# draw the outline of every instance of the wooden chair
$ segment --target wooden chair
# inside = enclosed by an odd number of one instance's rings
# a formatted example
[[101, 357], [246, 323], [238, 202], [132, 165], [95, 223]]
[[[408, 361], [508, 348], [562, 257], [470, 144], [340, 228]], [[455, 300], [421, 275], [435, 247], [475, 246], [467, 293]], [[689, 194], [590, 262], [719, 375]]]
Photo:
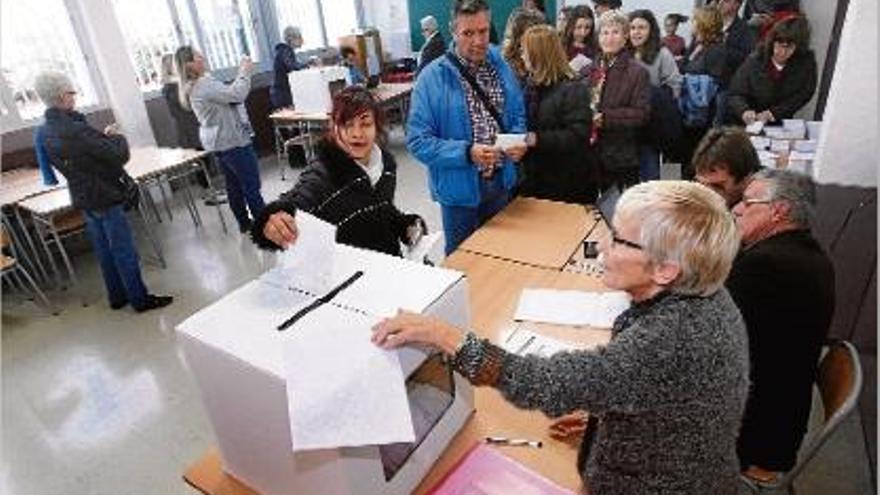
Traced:
[[745, 476], [741, 476], [742, 483], [755, 495], [770, 492], [782, 492], [794, 495], [794, 481], [797, 477], [844, 420], [856, 407], [863, 381], [862, 371], [857, 350], [851, 343], [843, 340], [836, 340], [828, 343], [826, 351], [820, 361], [817, 379], [817, 384], [823, 408], [823, 420], [815, 435], [799, 452], [798, 461], [792, 469], [773, 482], [761, 482]]
[[40, 301], [47, 311], [54, 315], [58, 313], [45, 294], [35, 282], [33, 278], [27, 270], [17, 261], [15, 247], [11, 242], [6, 232], [5, 227], [0, 227], [0, 246], [4, 251], [8, 249], [13, 254], [9, 256], [4, 253], [0, 253], [0, 276], [5, 277], [9, 276], [15, 285], [26, 291], [30, 291]]

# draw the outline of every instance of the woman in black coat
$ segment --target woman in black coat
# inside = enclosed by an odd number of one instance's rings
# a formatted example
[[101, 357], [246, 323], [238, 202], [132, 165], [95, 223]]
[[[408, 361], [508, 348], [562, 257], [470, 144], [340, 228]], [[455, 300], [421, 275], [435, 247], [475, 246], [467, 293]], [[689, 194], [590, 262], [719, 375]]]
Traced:
[[539, 25], [527, 30], [522, 40], [522, 58], [528, 73], [526, 95], [528, 129], [527, 140], [529, 150], [524, 159], [525, 177], [521, 187], [522, 194], [539, 198], [578, 203], [593, 203], [597, 194], [596, 176], [591, 176], [594, 167], [590, 159], [588, 141], [592, 117], [589, 105], [589, 88], [585, 81], [579, 79], [569, 66], [559, 37], [551, 26]]
[[296, 240], [297, 230], [294, 217], [297, 210], [303, 210], [337, 226], [336, 242], [401, 256], [400, 242], [411, 246], [426, 230], [424, 220], [417, 215], [401, 213], [393, 204], [396, 182], [396, 163], [393, 155], [376, 145], [376, 138], [383, 135], [382, 116], [378, 101], [367, 89], [353, 85], [335, 96], [331, 115], [332, 131], [318, 146], [318, 160], [304, 170], [294, 188], [266, 206], [256, 219], [252, 232], [253, 241], [261, 248], [272, 249], [286, 248]]
[[809, 28], [805, 17], [795, 17], [776, 23], [765, 44], [749, 56], [736, 73], [731, 83], [728, 100], [728, 122], [747, 125], [757, 121], [771, 123], [790, 118], [812, 98], [817, 86], [817, 67], [815, 55], [808, 47], [809, 39]]

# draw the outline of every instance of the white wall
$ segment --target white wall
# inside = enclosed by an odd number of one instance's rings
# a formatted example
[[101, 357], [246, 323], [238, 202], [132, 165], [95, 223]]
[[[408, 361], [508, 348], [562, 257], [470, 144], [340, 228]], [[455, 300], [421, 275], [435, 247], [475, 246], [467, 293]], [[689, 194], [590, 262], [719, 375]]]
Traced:
[[81, 16], [90, 44], [94, 47], [96, 62], [113, 113], [130, 146], [155, 146], [156, 142], [147, 114], [143, 95], [135, 77], [135, 70], [127, 52], [124, 38], [112, 4], [110, 0], [92, 0], [78, 5], [80, 10], [71, 14]]
[[835, 70], [830, 89], [823, 121], [823, 129], [814, 173], [818, 183], [877, 188], [878, 148], [878, 105], [877, 0], [850, 0], [845, 22], [843, 27]]
[[[826, 0], [801, 0], [801, 9], [809, 21], [811, 32], [810, 46], [815, 53], [820, 80], [831, 39], [838, 2]], [[818, 93], [818, 88], [812, 99], [797, 113], [797, 117], [811, 120], [815, 114], [815, 106]]]
[[392, 59], [403, 58], [411, 55], [409, 15], [407, 0], [379, 1], [364, 0], [362, 4], [363, 21], [366, 27], [375, 27], [379, 30], [384, 51], [390, 54]]

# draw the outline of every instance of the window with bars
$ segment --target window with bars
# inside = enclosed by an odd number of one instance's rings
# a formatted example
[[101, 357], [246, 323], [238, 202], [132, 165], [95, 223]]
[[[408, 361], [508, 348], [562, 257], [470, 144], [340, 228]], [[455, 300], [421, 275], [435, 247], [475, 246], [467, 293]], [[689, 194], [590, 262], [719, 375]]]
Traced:
[[357, 30], [358, 26], [357, 14], [354, 0], [321, 0], [321, 5], [325, 22], [325, 30], [327, 38], [327, 44], [331, 46], [338, 46], [338, 38], [352, 33]]
[[301, 29], [303, 40], [302, 50], [309, 50], [324, 47], [324, 34], [319, 6], [319, 0], [301, 0], [295, 1], [281, 0], [275, 2], [276, 16], [278, 23], [279, 38], [283, 41], [283, 30], [288, 26], [294, 26]]
[[247, 0], [193, 0], [201, 31], [201, 47], [211, 69], [219, 69], [239, 66], [242, 56], [248, 56], [255, 62], [259, 62], [259, 51], [257, 47], [254, 21]]
[[26, 121], [41, 116], [45, 108], [34, 90], [34, 80], [39, 73], [48, 70], [58, 71], [67, 75], [73, 83], [77, 92], [77, 103], [80, 108], [92, 107], [98, 103], [97, 93], [82, 49], [73, 28], [64, 0], [0, 0], [0, 8], [4, 12], [0, 19], [0, 103], [0, 110], [4, 124], [8, 121]]
[[142, 0], [134, 2], [127, 0], [114, 0], [115, 13], [126, 41], [128, 53], [135, 70], [137, 80], [142, 90], [148, 91], [161, 88], [161, 60], [164, 54], [174, 52], [180, 43], [169, 5], [166, 0]]

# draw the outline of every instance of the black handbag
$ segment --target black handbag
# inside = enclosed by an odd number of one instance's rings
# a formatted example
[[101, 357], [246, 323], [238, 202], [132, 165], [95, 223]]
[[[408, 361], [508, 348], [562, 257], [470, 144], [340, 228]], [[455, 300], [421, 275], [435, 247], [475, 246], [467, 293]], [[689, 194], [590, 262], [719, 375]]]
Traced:
[[123, 206], [126, 211], [138, 208], [140, 203], [140, 188], [138, 184], [127, 172], [123, 171], [119, 178], [120, 187], [123, 197]]

